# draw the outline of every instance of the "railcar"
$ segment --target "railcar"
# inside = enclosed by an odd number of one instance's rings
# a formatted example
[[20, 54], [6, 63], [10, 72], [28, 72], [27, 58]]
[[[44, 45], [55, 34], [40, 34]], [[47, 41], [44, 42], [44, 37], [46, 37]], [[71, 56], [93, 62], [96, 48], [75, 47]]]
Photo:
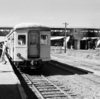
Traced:
[[14, 63], [17, 66], [21, 68], [39, 69], [43, 68], [44, 64], [49, 61], [50, 61], [50, 33], [51, 35], [50, 30], [50, 28], [48, 27], [37, 24], [27, 24], [26, 23], [22, 24], [16, 25], [6, 37], [8, 44], [7, 42], [8, 48], [7, 54], [9, 57]]

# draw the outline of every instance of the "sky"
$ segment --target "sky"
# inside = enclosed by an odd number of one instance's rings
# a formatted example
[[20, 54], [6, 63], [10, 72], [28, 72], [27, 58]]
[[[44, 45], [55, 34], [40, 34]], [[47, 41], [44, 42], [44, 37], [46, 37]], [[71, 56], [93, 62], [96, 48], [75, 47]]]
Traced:
[[68, 23], [67, 27], [75, 27], [92, 28], [100, 28], [100, 0], [0, 0], [0, 26], [15, 26], [16, 24], [25, 23], [38, 23], [42, 24], [46, 26], [53, 27], [64, 27], [64, 23], [66, 22]]

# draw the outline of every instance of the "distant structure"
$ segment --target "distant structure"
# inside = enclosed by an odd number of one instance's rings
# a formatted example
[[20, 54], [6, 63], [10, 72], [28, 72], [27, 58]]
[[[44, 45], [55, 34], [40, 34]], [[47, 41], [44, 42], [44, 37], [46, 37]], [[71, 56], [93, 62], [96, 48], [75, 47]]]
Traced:
[[0, 27], [0, 48], [2, 48], [2, 43], [5, 41], [6, 37], [5, 36], [11, 31], [12, 27]]
[[[67, 46], [66, 44], [67, 48], [71, 49], [69, 48], [78, 49], [95, 49], [95, 48], [97, 45], [100, 46], [100, 28], [68, 28], [67, 26], [66, 33], [66, 40], [67, 44], [66, 42]], [[51, 27], [51, 46], [64, 46], [65, 34], [65, 28], [55, 27]], [[11, 31], [12, 27], [0, 27], [0, 36], [5, 36]]]
[[5, 36], [9, 33], [12, 28], [13, 27], [0, 27], [0, 36]]
[[[100, 28], [67, 28], [66, 31], [66, 37], [67, 35], [66, 39], [67, 45], [66, 44], [67, 48], [71, 49], [69, 48], [78, 49], [95, 49], [97, 43], [100, 42], [99, 39], [100, 41]], [[65, 34], [65, 28], [51, 28], [51, 46], [55, 46], [59, 45], [60, 46], [64, 46]], [[54, 38], [55, 36], [55, 40]]]

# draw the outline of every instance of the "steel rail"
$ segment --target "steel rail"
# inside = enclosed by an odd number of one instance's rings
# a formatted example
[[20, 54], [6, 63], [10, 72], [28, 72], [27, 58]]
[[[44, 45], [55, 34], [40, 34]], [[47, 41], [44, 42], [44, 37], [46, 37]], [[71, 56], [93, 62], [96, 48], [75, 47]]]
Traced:
[[95, 76], [95, 79], [92, 78], [87, 76], [81, 75], [77, 75], [83, 78], [93, 82], [100, 85], [100, 80], [99, 81], [95, 81], [96, 77], [98, 77], [97, 80], [100, 79], [100, 77], [100, 76], [95, 75], [95, 74], [90, 73], [87, 75], [92, 74], [90, 75]]
[[52, 99], [56, 98], [57, 99], [57, 98], [62, 99], [60, 98], [67, 99], [73, 99], [69, 94], [64, 91], [59, 87], [53, 83], [48, 79], [42, 75], [37, 77], [32, 76], [32, 80], [27, 74], [22, 74], [22, 75], [27, 83], [31, 89], [36, 95], [39, 99], [50, 99], [54, 98]]

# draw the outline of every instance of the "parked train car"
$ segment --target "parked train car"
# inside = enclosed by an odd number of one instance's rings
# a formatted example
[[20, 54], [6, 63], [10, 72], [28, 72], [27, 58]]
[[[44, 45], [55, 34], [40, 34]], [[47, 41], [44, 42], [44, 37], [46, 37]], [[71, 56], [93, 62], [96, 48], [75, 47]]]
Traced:
[[50, 33], [51, 35], [50, 30], [50, 28], [40, 25], [34, 24], [18, 24], [20, 25], [16, 25], [13, 29], [7, 36], [6, 39], [7, 37], [8, 47], [8, 55], [12, 60], [18, 67], [23, 68], [21, 69], [28, 67], [26, 68], [37, 69], [41, 69], [45, 63], [46, 62], [50, 61]]

